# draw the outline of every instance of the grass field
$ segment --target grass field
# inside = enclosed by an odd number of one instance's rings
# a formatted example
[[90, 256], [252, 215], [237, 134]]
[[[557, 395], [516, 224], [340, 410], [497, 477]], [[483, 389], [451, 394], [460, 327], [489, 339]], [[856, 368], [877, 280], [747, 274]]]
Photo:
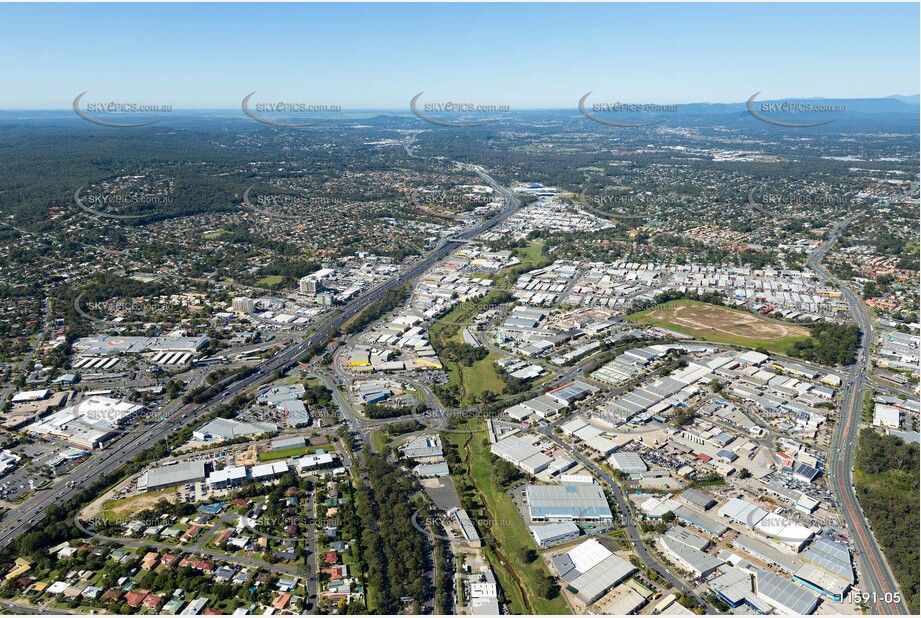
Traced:
[[292, 457], [298, 457], [313, 453], [320, 448], [326, 448], [330, 446], [327, 444], [323, 445], [309, 446], [291, 448], [278, 451], [270, 451], [258, 454], [258, 461], [274, 461], [282, 459], [286, 459]]
[[378, 453], [385, 453], [390, 443], [391, 438], [383, 433], [380, 429], [374, 429], [370, 434], [370, 439], [373, 449]]
[[469, 397], [476, 397], [487, 390], [499, 395], [503, 392], [505, 385], [496, 370], [494, 363], [501, 359], [500, 355], [491, 351], [487, 357], [475, 363], [469, 367], [462, 367], [462, 373], [464, 389]]
[[811, 332], [803, 326], [785, 324], [757, 316], [749, 312], [690, 300], [676, 300], [627, 316], [627, 320], [668, 329], [704, 340], [754, 348], [761, 347], [770, 351], [785, 354], [789, 353], [794, 343], [808, 338]]
[[255, 286], [266, 288], [271, 288], [275, 287], [279, 285], [284, 281], [284, 277], [280, 275], [269, 275], [255, 282]]
[[[452, 362], [439, 355], [449, 376], [451, 382], [458, 385], [464, 394], [465, 403], [472, 403], [476, 396], [487, 390], [500, 394], [504, 391], [505, 385], [493, 364], [502, 357], [494, 352], [490, 352], [489, 356], [468, 367]], [[463, 325], [469, 324], [478, 313], [481, 307], [492, 303], [499, 294], [491, 292], [478, 301], [467, 303], [462, 303], [430, 327], [431, 338], [437, 351], [450, 342], [463, 343]]]
[[[512, 614], [572, 614], [562, 594], [551, 600], [542, 598], [537, 592], [539, 578], [551, 574], [541, 559], [525, 564], [518, 557], [519, 549], [536, 549], [533, 539], [514, 503], [503, 489], [496, 485], [493, 475], [488, 442], [484, 432], [470, 434], [442, 434], [443, 438], [458, 445], [458, 449], [466, 473], [457, 482], [459, 487], [472, 483], [486, 508], [481, 518], [493, 523], [488, 531], [495, 540], [495, 551], [484, 548], [510, 606]], [[480, 530], [481, 534], [486, 534], [487, 530]], [[483, 423], [477, 421], [481, 429]]]
[[104, 503], [100, 511], [96, 516], [101, 519], [110, 520], [118, 520], [129, 518], [146, 509], [154, 506], [159, 501], [164, 499], [174, 503], [176, 494], [175, 489], [165, 489], [160, 491], [142, 494], [117, 500], [110, 500]]

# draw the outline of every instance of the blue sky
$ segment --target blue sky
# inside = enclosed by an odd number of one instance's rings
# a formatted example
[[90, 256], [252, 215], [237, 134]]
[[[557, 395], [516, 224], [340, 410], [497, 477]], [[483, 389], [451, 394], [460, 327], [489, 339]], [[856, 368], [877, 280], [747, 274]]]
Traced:
[[255, 100], [341, 105], [345, 108], [405, 109], [413, 95], [426, 90], [425, 100], [509, 105], [513, 108], [574, 107], [581, 95], [594, 90], [592, 100], [667, 103], [743, 101], [758, 90], [762, 98], [803, 97], [872, 97], [919, 92], [919, 4], [873, 4], [394, 4], [201, 4], [141, 5], [119, 4], [0, 5], [0, 46], [4, 59], [0, 109], [64, 109], [83, 90], [87, 100], [172, 105], [176, 108], [236, 108], [244, 95], [256, 90]]

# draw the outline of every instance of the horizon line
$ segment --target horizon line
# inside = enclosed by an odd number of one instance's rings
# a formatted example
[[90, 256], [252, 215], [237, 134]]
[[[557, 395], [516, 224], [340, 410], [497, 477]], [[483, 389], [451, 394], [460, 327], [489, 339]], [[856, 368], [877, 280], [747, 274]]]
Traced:
[[[881, 96], [843, 97], [799, 96], [761, 99], [761, 101], [804, 100], [885, 100], [891, 99], [908, 104], [904, 101], [899, 101], [899, 97], [904, 98], [921, 97], [921, 93], [905, 95], [896, 94]], [[413, 113], [408, 104], [406, 107], [347, 107], [341, 106], [339, 111], [324, 111], [305, 112], [303, 115], [339, 113], [348, 111], [357, 112], [368, 112], [372, 111], [387, 112]], [[131, 112], [138, 115], [168, 113], [176, 111], [242, 111], [240, 106], [232, 107], [174, 107], [168, 112], [161, 111], [139, 112]], [[619, 103], [640, 104], [651, 104], [685, 106], [700, 105], [746, 105], [746, 100], [728, 102], [710, 101], [703, 101], [676, 103], [640, 102], [630, 103], [625, 100]], [[73, 111], [72, 106], [58, 107], [8, 107], [0, 106], [0, 112], [48, 112]], [[578, 113], [578, 103], [574, 102], [572, 106], [551, 106], [513, 107], [508, 111], [564, 111], [572, 109]], [[261, 112], [264, 113], [285, 114], [298, 113], [294, 112], [282, 111], [284, 112]], [[125, 114], [129, 112], [108, 112], [102, 111], [103, 114]], [[447, 112], [456, 114], [466, 112]], [[625, 112], [629, 113], [643, 113], [641, 112]]]

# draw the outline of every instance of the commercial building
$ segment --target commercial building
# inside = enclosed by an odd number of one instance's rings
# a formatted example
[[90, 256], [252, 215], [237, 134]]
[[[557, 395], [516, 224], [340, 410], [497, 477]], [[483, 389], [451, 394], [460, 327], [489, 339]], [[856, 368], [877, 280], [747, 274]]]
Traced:
[[874, 407], [874, 416], [873, 423], [874, 425], [897, 430], [901, 428], [901, 411], [896, 406], [880, 403], [876, 403]]
[[671, 512], [674, 514], [675, 510], [681, 506], [680, 503], [670, 497], [671, 496], [667, 494], [660, 497], [652, 497], [645, 500], [640, 506], [640, 508], [646, 516], [652, 519], [661, 519], [667, 513]]
[[482, 542], [479, 534], [475, 526], [468, 513], [463, 509], [459, 509], [454, 512], [454, 517], [460, 528], [462, 535], [469, 545], [475, 548], [479, 548]]
[[81, 448], [92, 449], [100, 448], [116, 436], [120, 427], [143, 410], [143, 406], [103, 396], [91, 396], [74, 405], [65, 408], [26, 427], [26, 431], [41, 435], [58, 437]]
[[563, 386], [547, 392], [548, 396], [567, 406], [590, 396], [595, 393], [596, 388], [580, 380], [576, 380]]
[[299, 469], [301, 473], [309, 472], [334, 466], [334, 459], [332, 455], [321, 450], [315, 451], [315, 453], [303, 456], [297, 459]]
[[580, 528], [575, 524], [571, 522], [561, 522], [537, 526], [529, 526], [529, 529], [538, 547], [543, 548], [577, 538], [582, 534]]
[[94, 356], [112, 356], [118, 354], [138, 354], [150, 352], [178, 352], [195, 353], [207, 346], [208, 342], [208, 337], [144, 337], [99, 335], [76, 340], [73, 345], [75, 351], [81, 355]]
[[798, 570], [802, 563], [799, 557], [786, 552], [746, 534], [739, 534], [733, 541], [733, 546], [738, 548], [748, 553], [771, 566], [777, 567], [792, 575]]
[[237, 314], [244, 315], [251, 314], [255, 309], [255, 302], [253, 299], [245, 297], [236, 297], [232, 299], [232, 311]]
[[611, 520], [613, 516], [602, 488], [597, 485], [526, 485], [526, 494], [531, 521], [588, 521]]
[[804, 563], [795, 573], [793, 579], [810, 589], [834, 601], [839, 602], [843, 599], [852, 584], [856, 583], [856, 579], [849, 548], [843, 544], [821, 537], [811, 544], [800, 556]]
[[279, 461], [253, 466], [249, 472], [249, 476], [255, 481], [263, 482], [277, 478], [289, 471], [288, 465], [284, 461]]
[[675, 526], [668, 531], [665, 536], [680, 542], [699, 551], [704, 551], [710, 544], [709, 540], [685, 528]]
[[648, 466], [637, 452], [627, 452], [616, 452], [609, 457], [609, 461], [613, 468], [625, 474], [634, 474], [648, 471]]
[[530, 474], [536, 474], [546, 469], [553, 460], [542, 453], [540, 449], [520, 438], [513, 436], [509, 436], [492, 444], [490, 449], [493, 454], [509, 462]]
[[799, 583], [809, 589], [836, 602], [841, 602], [847, 592], [850, 588], [851, 584], [810, 563], [804, 563], [796, 572], [793, 577], [794, 581]]
[[567, 552], [553, 556], [551, 561], [555, 570], [568, 587], [575, 590], [577, 598], [587, 605], [593, 603], [602, 597], [612, 588], [625, 580], [637, 570], [632, 564], [618, 556], [596, 539], [592, 539], [584, 542]]
[[433, 463], [441, 459], [443, 455], [441, 440], [437, 434], [419, 436], [412, 440], [400, 449], [404, 457], [411, 459], [428, 463]]
[[301, 399], [305, 392], [304, 384], [290, 384], [281, 386], [265, 387], [259, 391], [256, 399], [259, 404], [271, 406], [282, 411], [285, 415], [286, 427], [294, 428], [310, 425], [310, 416]]
[[151, 469], [139, 480], [138, 489], [142, 491], [155, 491], [165, 488], [192, 482], [203, 481], [207, 475], [207, 467], [205, 461], [190, 461], [182, 463], [176, 463]]
[[431, 478], [448, 476], [450, 472], [448, 464], [445, 462], [437, 462], [439, 463], [421, 464], [414, 468], [414, 472], [421, 478]]
[[216, 418], [209, 421], [193, 432], [193, 439], [202, 442], [220, 442], [240, 437], [253, 436], [278, 431], [275, 424], [242, 422], [231, 419]]
[[713, 518], [698, 512], [686, 506], [680, 506], [673, 509], [674, 514], [682, 521], [698, 528], [715, 536], [721, 536], [727, 532], [729, 528], [721, 522]]
[[819, 598], [805, 589], [792, 582], [770, 572], [755, 569], [755, 591], [758, 596], [780, 613], [793, 616], [811, 615], [819, 605]]
[[223, 469], [211, 472], [208, 476], [207, 481], [208, 486], [212, 489], [226, 489], [240, 486], [247, 478], [247, 471], [245, 467], [241, 466], [231, 466]]
[[723, 561], [698, 549], [699, 545], [694, 539], [694, 535], [689, 537], [678, 533], [664, 535], [658, 539], [658, 543], [664, 554], [684, 570], [693, 574], [696, 578], [707, 577], [723, 565]]
[[280, 438], [272, 441], [270, 447], [271, 451], [274, 452], [283, 451], [291, 449], [306, 448], [306, 439], [302, 436], [294, 436], [290, 437]]
[[677, 496], [678, 500], [703, 511], [705, 511], [717, 504], [716, 500], [711, 496], [699, 490], [691, 488], [684, 491]]
[[819, 470], [805, 463], [797, 464], [793, 474], [794, 478], [805, 483], [812, 483], [820, 474]]

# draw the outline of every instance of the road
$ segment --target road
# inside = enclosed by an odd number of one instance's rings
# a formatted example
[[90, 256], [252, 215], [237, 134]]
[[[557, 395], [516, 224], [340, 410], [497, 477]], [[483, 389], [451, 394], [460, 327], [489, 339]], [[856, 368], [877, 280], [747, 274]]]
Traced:
[[570, 456], [592, 471], [601, 481], [609, 487], [623, 519], [623, 526], [633, 550], [644, 564], [651, 568], [673, 588], [695, 598], [708, 614], [715, 615], [719, 613], [682, 580], [675, 576], [649, 553], [643, 542], [626, 499], [619, 484], [599, 466], [584, 456], [576, 449], [564, 442], [553, 433], [550, 425], [540, 430], [543, 435], [568, 452]]
[[0, 604], [0, 609], [3, 613], [18, 614], [31, 614], [52, 615], [71, 614], [71, 612], [59, 609], [46, 609], [42, 607], [2, 601]]
[[870, 351], [873, 343], [873, 329], [871, 320], [861, 300], [856, 293], [833, 276], [820, 264], [826, 253], [836, 242], [842, 231], [861, 215], [852, 215], [837, 224], [825, 242], [808, 258], [807, 265], [823, 280], [841, 291], [853, 316], [863, 333], [857, 351], [857, 360], [849, 369], [841, 396], [842, 406], [829, 453], [828, 472], [836, 498], [848, 527], [850, 538], [859, 554], [858, 560], [861, 575], [860, 590], [871, 595], [870, 611], [874, 614], [908, 614], [905, 602], [885, 602], [885, 595], [894, 593], [899, 590], [894, 577], [871, 531], [855, 494], [853, 483], [853, 470], [862, 413], [863, 392], [869, 389], [867, 376]]
[[[60, 478], [46, 489], [38, 492], [5, 514], [0, 523], [0, 544], [9, 544], [44, 519], [46, 510], [52, 505], [66, 502], [79, 491], [102, 476], [114, 471], [159, 441], [213, 411], [221, 404], [269, 380], [276, 370], [285, 370], [303, 358], [310, 350], [323, 344], [346, 322], [389, 292], [413, 280], [450, 254], [458, 244], [473, 238], [504, 221], [518, 210], [520, 203], [509, 190], [501, 186], [479, 167], [464, 166], [475, 172], [506, 200], [506, 205], [496, 216], [465, 229], [454, 239], [442, 239], [435, 249], [398, 276], [357, 297], [306, 339], [284, 350], [257, 366], [255, 372], [240, 381], [224, 380], [221, 392], [205, 403], [181, 405], [180, 400], [175, 400], [161, 411], [162, 419], [127, 432], [106, 449], [93, 455], [77, 467], [66, 478]], [[67, 480], [77, 481], [73, 487], [67, 486]]]

